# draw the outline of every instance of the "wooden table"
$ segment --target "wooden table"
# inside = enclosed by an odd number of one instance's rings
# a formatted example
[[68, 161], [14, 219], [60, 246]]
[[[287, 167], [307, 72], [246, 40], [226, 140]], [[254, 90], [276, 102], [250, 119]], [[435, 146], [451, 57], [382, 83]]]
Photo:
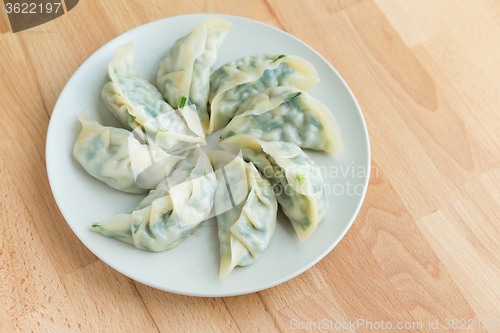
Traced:
[[[480, 330], [478, 320], [500, 318], [500, 0], [176, 0], [161, 1], [117, 0], [82, 0], [75, 9], [52, 22], [12, 35], [3, 5], [0, 10], [0, 108], [2, 119], [0, 123], [0, 332], [47, 332], [72, 331], [99, 332], [239, 332], [287, 332], [300, 323], [330, 320], [334, 323], [361, 320], [394, 324], [423, 322], [422, 330], [415, 326], [407, 331], [443, 332], [447, 319], [475, 320], [474, 331], [485, 331], [483, 322]], [[159, 291], [126, 278], [99, 260], [77, 239], [62, 217], [51, 194], [45, 168], [45, 138], [50, 115], [61, 90], [81, 63], [102, 45], [123, 32], [151, 21], [175, 15], [206, 12], [246, 16], [278, 27], [305, 41], [327, 58], [346, 80], [363, 109], [370, 135], [374, 168], [364, 206], [352, 227], [340, 244], [317, 265], [287, 283], [250, 295], [226, 298], [205, 298], [187, 297]], [[364, 326], [356, 328], [344, 326], [349, 331], [376, 331]], [[438, 320], [441, 329], [431, 331], [427, 325]]]

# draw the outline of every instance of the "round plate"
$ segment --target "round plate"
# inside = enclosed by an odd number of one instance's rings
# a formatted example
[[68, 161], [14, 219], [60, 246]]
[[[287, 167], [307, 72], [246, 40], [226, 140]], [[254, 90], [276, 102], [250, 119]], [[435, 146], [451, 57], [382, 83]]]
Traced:
[[[159, 253], [146, 252], [114, 239], [105, 237], [91, 230], [90, 225], [125, 211], [142, 199], [143, 195], [126, 194], [115, 190], [87, 174], [72, 155], [72, 149], [81, 127], [78, 121], [78, 112], [85, 110], [89, 119], [95, 119], [104, 125], [121, 127], [118, 121], [105, 107], [100, 98], [100, 92], [105, 82], [107, 67], [113, 56], [116, 47], [130, 41], [134, 42], [135, 66], [143, 78], [155, 84], [157, 68], [177, 38], [187, 34], [206, 18], [220, 15], [189, 15], [168, 18], [149, 23], [122, 34], [99, 49], [83, 63], [67, 83], [54, 108], [47, 135], [46, 154], [48, 176], [55, 200], [67, 222], [81, 241], [100, 259], [124, 275], [152, 287], [175, 293], [199, 296], [229, 296], [249, 293], [265, 289], [287, 281], [308, 269], [329, 253], [345, 234], [353, 222], [362, 204], [368, 183], [370, 167], [370, 154], [368, 134], [362, 113], [352, 93], [340, 75], [323, 57], [306, 44], [289, 34], [271, 26], [252, 20], [231, 16], [221, 16], [234, 24], [219, 52], [215, 69], [231, 60], [260, 53], [297, 55], [309, 60], [317, 69], [321, 82], [307, 92], [332, 109], [342, 131], [346, 153], [336, 156], [307, 150], [308, 155], [325, 171], [324, 176], [330, 192], [330, 208], [328, 216], [320, 223], [316, 232], [304, 243], [300, 243], [287, 218], [280, 211], [275, 234], [269, 246], [256, 263], [247, 267], [238, 267], [225, 279], [219, 280], [219, 244], [215, 218], [204, 223], [200, 229], [174, 249]], [[219, 131], [208, 137], [209, 147], [217, 146]]]

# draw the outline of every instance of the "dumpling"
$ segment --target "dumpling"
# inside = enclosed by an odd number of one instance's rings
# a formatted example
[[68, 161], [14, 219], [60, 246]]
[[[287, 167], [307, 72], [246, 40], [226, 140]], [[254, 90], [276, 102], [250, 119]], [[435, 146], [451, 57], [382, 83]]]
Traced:
[[[137, 179], [137, 181], [141, 180], [141, 175], [151, 184], [155, 184], [154, 187], [149, 186], [148, 188], [157, 188], [150, 191], [147, 197], [146, 197], [139, 203], [128, 210], [127, 213], [143, 208], [150, 205], [152, 201], [161, 196], [169, 194], [171, 189], [185, 181], [193, 175], [191, 174], [199, 159], [204, 153], [202, 149], [199, 147], [185, 151], [182, 155], [171, 155], [167, 158], [153, 165], [153, 166], [160, 165], [157, 169], [150, 167], [143, 172]], [[158, 182], [157, 177], [162, 177]]]
[[252, 162], [273, 185], [277, 199], [284, 213], [290, 220], [301, 242], [307, 240], [317, 228], [318, 223], [322, 221], [326, 215], [328, 208], [328, 200], [326, 188], [320, 169], [298, 146], [292, 143], [278, 141], [266, 142], [257, 139], [249, 134], [240, 134], [228, 138], [222, 142], [237, 144], [240, 148], [245, 161]]
[[[159, 148], [144, 145], [134, 137], [132, 133], [124, 129], [102, 126], [96, 121], [91, 121], [86, 118], [85, 112], [81, 111], [79, 118], [82, 125], [82, 129], [75, 143], [73, 150], [73, 154], [76, 159], [88, 173], [112, 187], [118, 190], [133, 193], [146, 193], [148, 189], [137, 185], [136, 178], [145, 170], [156, 163], [167, 163], [171, 156]], [[178, 157], [172, 157], [174, 159]]]
[[[198, 154], [194, 154], [186, 159], [180, 162], [170, 177], [167, 177], [167, 186], [169, 190], [174, 210], [178, 216], [180, 224], [183, 227], [199, 223], [214, 215], [210, 215], [213, 207], [214, 193], [218, 185], [217, 180], [207, 156], [199, 147], [197, 149]], [[197, 157], [198, 164], [193, 170], [192, 161], [196, 162]], [[202, 163], [204, 169], [200, 169], [200, 163]]]
[[[232, 271], [235, 266], [247, 266], [255, 262], [263, 251], [267, 248], [274, 234], [276, 225], [277, 203], [272, 187], [268, 180], [262, 178], [253, 164], [244, 162], [241, 157], [222, 151], [211, 151], [212, 159], [219, 184], [215, 196], [215, 210], [217, 217], [221, 259], [220, 270], [220, 279], [224, 278]], [[229, 208], [228, 203], [232, 204]]]
[[[186, 194], [187, 199], [182, 202], [180, 207], [175, 204], [171, 192], [174, 188], [163, 187], [153, 191], [137, 205], [124, 214], [118, 214], [101, 223], [92, 224], [92, 229], [108, 237], [113, 237], [126, 243], [131, 244], [140, 249], [157, 252], [171, 249], [175, 247], [191, 233], [198, 228], [203, 221], [208, 217], [213, 205], [214, 194], [218, 184], [207, 156], [201, 154], [195, 167], [188, 170], [190, 177], [184, 181], [200, 180], [198, 184], [192, 187], [190, 192]], [[202, 212], [207, 216], [196, 215], [199, 221], [185, 225], [181, 224], [180, 215], [193, 211]]]
[[177, 111], [164, 101], [162, 96], [155, 87], [146, 80], [140, 78], [133, 66], [134, 59], [132, 42], [117, 48], [113, 59], [108, 67], [108, 74], [110, 81], [105, 84], [101, 92], [101, 96], [105, 105], [128, 129], [133, 130], [140, 126], [146, 133], [150, 144], [159, 146], [167, 152], [177, 151], [191, 148], [197, 145], [206, 144], [204, 135], [199, 118], [194, 110], [187, 107]]
[[209, 18], [203, 22], [186, 36], [178, 39], [164, 60], [160, 65], [157, 75], [157, 82], [158, 90], [162, 93], [164, 98], [169, 104], [175, 108], [181, 108], [186, 104], [194, 104], [202, 124], [205, 131], [208, 128], [209, 120], [207, 109], [207, 104], [210, 85], [210, 77], [212, 69], [217, 57], [217, 52], [227, 35], [232, 25], [229, 21], [219, 18]]
[[221, 134], [221, 139], [238, 134], [250, 134], [263, 141], [279, 141], [292, 142], [300, 147], [326, 151], [334, 154], [343, 152], [343, 142], [339, 127], [333, 115], [328, 108], [305, 92], [295, 88], [287, 87], [271, 87], [244, 102], [239, 108], [235, 116]]
[[209, 101], [210, 109], [210, 125], [207, 133], [209, 134], [225, 126], [235, 114], [239, 107], [245, 100], [254, 96], [269, 87], [278, 86], [288, 86], [305, 90], [315, 85], [319, 80], [317, 72], [311, 63], [297, 56], [273, 55], [259, 55], [247, 57], [230, 62], [216, 70], [211, 76]]
[[165, 168], [164, 177], [158, 184], [155, 189], [150, 191], [148, 195], [139, 203], [128, 210], [127, 213], [144, 208], [150, 205], [156, 199], [162, 196], [168, 195], [171, 188], [181, 183], [190, 177], [192, 171], [198, 162], [200, 156], [204, 154], [201, 148], [195, 148], [185, 152], [185, 154], [179, 159], [177, 161], [174, 166], [169, 169]]

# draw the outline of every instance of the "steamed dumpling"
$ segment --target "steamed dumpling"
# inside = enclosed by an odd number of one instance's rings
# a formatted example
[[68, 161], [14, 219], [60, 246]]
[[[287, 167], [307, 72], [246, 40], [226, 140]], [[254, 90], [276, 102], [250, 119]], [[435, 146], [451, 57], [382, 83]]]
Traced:
[[238, 109], [237, 114], [226, 127], [221, 134], [221, 139], [238, 134], [250, 134], [263, 141], [282, 141], [294, 143], [300, 147], [326, 151], [330, 153], [343, 153], [342, 137], [337, 122], [328, 108], [320, 102], [301, 90], [289, 87], [271, 87], [244, 102]]
[[175, 108], [183, 107], [186, 104], [194, 104], [204, 129], [208, 128], [209, 118], [207, 110], [207, 104], [210, 85], [210, 77], [212, 69], [217, 57], [217, 52], [227, 35], [232, 25], [229, 21], [219, 18], [209, 18], [203, 22], [186, 36], [177, 40], [168, 54], [160, 66], [157, 76], [157, 82], [158, 90], [162, 93], [164, 98], [169, 104]]
[[162, 96], [155, 87], [146, 80], [140, 78], [133, 66], [134, 59], [132, 42], [117, 48], [113, 59], [108, 67], [108, 76], [111, 81], [106, 83], [102, 89], [101, 96], [106, 106], [128, 129], [132, 130], [141, 126], [146, 133], [150, 143], [156, 145], [169, 152], [191, 148], [197, 145], [206, 143], [199, 118], [194, 110], [187, 108], [177, 111], [164, 101]]
[[215, 209], [217, 217], [221, 259], [220, 272], [220, 279], [224, 278], [232, 271], [235, 266], [247, 266], [255, 262], [263, 251], [267, 248], [274, 234], [276, 224], [277, 208], [277, 202], [271, 185], [268, 180], [262, 178], [253, 164], [244, 162], [241, 157], [222, 151], [212, 151], [212, 159], [219, 184], [215, 196]]
[[96, 121], [91, 121], [86, 118], [85, 112], [81, 111], [79, 118], [82, 125], [82, 129], [74, 145], [73, 152], [75, 158], [89, 174], [118, 190], [133, 193], [144, 193], [149, 190], [137, 185], [136, 179], [142, 172], [155, 163], [163, 161], [170, 157], [167, 153], [156, 147], [149, 147], [140, 143], [131, 132], [123, 129], [102, 126]]
[[173, 167], [168, 168], [164, 168], [163, 179], [159, 182], [158, 182], [155, 190], [151, 190], [148, 195], [139, 203], [128, 210], [127, 213], [130, 213], [135, 210], [138, 210], [150, 205], [153, 201], [161, 196], [168, 195], [171, 188], [183, 182], [190, 177], [193, 170], [201, 156], [205, 154], [201, 148], [195, 148], [184, 152], [186, 153], [179, 157]]
[[[217, 187], [217, 180], [207, 156], [201, 154], [195, 167], [188, 170], [189, 178], [183, 180], [188, 182], [198, 179], [197, 185], [191, 188], [181, 206], [177, 206], [174, 201], [171, 192], [175, 186], [171, 188], [161, 186], [156, 190], [151, 191], [149, 195], [137, 205], [124, 214], [118, 214], [101, 223], [92, 224], [92, 229], [106, 236], [115, 238], [143, 250], [159, 252], [171, 249], [175, 247], [191, 233], [198, 228], [203, 221], [208, 217], [213, 204], [214, 193]], [[187, 225], [181, 223], [181, 215], [191, 211], [203, 212], [197, 215], [198, 220]]]
[[268, 142], [261, 141], [250, 135], [240, 134], [228, 138], [222, 142], [237, 144], [240, 148], [245, 161], [252, 162], [273, 185], [277, 199], [284, 213], [290, 220], [301, 242], [303, 242], [309, 238], [326, 215], [328, 208], [328, 200], [325, 183], [321, 174], [321, 169], [296, 145], [292, 143], [276, 141]]
[[233, 117], [240, 106], [243, 102], [270, 87], [279, 86], [288, 86], [305, 90], [315, 85], [319, 80], [317, 72], [311, 63], [299, 57], [279, 55], [260, 55], [242, 58], [228, 63], [215, 71], [211, 76], [209, 101], [210, 109], [210, 125], [207, 133], [209, 134], [225, 126]]

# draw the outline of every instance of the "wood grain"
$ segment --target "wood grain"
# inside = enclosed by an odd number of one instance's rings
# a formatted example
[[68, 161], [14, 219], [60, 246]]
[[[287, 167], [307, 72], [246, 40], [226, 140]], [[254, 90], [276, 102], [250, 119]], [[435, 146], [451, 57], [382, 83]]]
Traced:
[[175, 331], [190, 332], [194, 332], [202, 328], [207, 331], [216, 332], [227, 332], [238, 331], [237, 326], [226, 307], [222, 298], [207, 298], [191, 297], [163, 292], [136, 282], [136, 286], [138, 291], [153, 317], [157, 326], [161, 332], [170, 332]]
[[82, 327], [89, 332], [158, 332], [154, 321], [131, 280], [118, 273], [101, 261], [86, 266], [66, 275], [62, 279], [66, 287], [68, 295], [78, 316], [82, 321]]
[[[361, 319], [373, 322], [422, 322], [424, 327], [401, 330], [412, 332], [438, 332], [428, 328], [429, 321], [452, 319], [476, 320], [475, 329], [467, 332], [500, 332], [500, 324], [494, 329], [478, 328], [477, 320], [500, 318], [500, 47], [500, 2], [493, 0], [430, 0], [408, 1], [384, 0], [236, 0], [153, 0], [147, 3], [139, 0], [84, 0], [64, 16], [28, 31], [12, 34], [6, 13], [0, 2], [0, 115], [0, 212], [0, 332], [290, 332], [292, 321], [303, 322], [345, 322]], [[142, 24], [165, 17], [196, 13], [214, 13], [244, 16], [276, 26], [304, 40], [331, 62], [351, 87], [363, 111], [371, 138], [373, 170], [366, 199], [353, 227], [335, 249], [310, 270], [283, 284], [255, 294], [226, 298], [201, 298], [181, 296], [159, 291], [126, 278], [100, 261], [76, 238], [61, 215], [51, 194], [45, 169], [45, 138], [51, 112], [66, 82], [87, 57], [112, 38]], [[348, 332], [373, 332], [364, 326], [343, 328]], [[329, 331], [318, 327], [304, 331]]]
[[[10, 120], [0, 125], [1, 132], [0, 141], [2, 148], [4, 165], [22, 196], [22, 200], [26, 208], [25, 214], [29, 215], [31, 220], [36, 222], [36, 229], [41, 238], [46, 250], [51, 253], [50, 257], [55, 267], [61, 275], [94, 261], [98, 260], [75, 236], [62, 217], [51, 194], [45, 167], [45, 140], [49, 117], [42, 98], [43, 95], [33, 72], [34, 67], [26, 55], [24, 46], [18, 36], [13, 34], [3, 34], [0, 38], [3, 47], [0, 50], [0, 72], [4, 78], [0, 83], [0, 89], [5, 96], [9, 96], [2, 105], [0, 109], [4, 117]], [[72, 253], [71, 260], [63, 257], [60, 253]], [[9, 211], [5, 211], [6, 216], [13, 214]]]

